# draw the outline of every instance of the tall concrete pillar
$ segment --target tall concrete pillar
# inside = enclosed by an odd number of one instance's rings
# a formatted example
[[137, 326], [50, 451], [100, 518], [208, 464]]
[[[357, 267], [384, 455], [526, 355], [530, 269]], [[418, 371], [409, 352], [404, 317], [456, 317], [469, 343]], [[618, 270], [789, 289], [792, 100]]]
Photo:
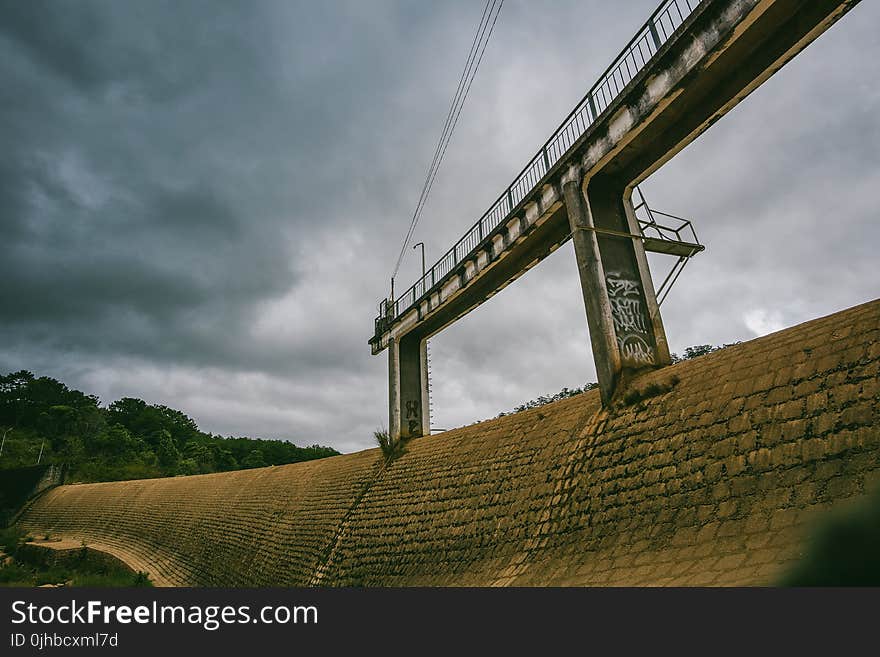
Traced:
[[563, 190], [580, 276], [591, 342], [603, 404], [609, 403], [619, 382], [625, 375], [642, 369], [660, 367], [670, 363], [670, 355], [642, 242], [636, 236], [639, 232], [631, 201], [631, 188], [612, 179], [597, 177], [587, 180], [582, 178], [579, 168], [572, 166], [563, 178]]
[[427, 340], [405, 335], [401, 339], [392, 338], [389, 345], [389, 431], [392, 438], [412, 438], [430, 434], [429, 400], [427, 368]]

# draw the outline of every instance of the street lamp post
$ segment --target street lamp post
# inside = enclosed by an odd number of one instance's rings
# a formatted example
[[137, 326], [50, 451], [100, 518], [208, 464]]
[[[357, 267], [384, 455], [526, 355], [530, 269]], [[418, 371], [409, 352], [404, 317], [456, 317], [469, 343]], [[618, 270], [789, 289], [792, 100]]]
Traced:
[[[422, 292], [424, 293], [428, 286], [425, 280], [426, 273], [425, 256], [425, 247], [424, 242], [418, 242], [412, 248], [421, 247], [422, 283]], [[428, 345], [426, 339], [425, 344], [426, 368], [430, 367], [430, 361], [428, 353]], [[428, 369], [426, 373], [428, 390], [430, 390], [430, 370]], [[428, 434], [431, 435], [432, 431], [430, 427], [430, 409], [428, 421], [429, 426], [428, 430]], [[429, 302], [429, 309], [430, 307], [430, 300]]]
[[421, 247], [421, 253], [422, 275], [423, 280], [426, 274], [425, 257], [424, 242], [418, 242], [413, 247], [414, 250], [417, 247]]

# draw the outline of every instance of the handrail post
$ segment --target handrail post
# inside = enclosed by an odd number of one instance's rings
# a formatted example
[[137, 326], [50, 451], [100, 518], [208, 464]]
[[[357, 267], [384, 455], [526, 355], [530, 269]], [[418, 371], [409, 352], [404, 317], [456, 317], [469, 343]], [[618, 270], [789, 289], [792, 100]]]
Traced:
[[655, 52], [659, 50], [661, 46], [661, 42], [653, 19], [648, 23], [650, 33], [654, 42], [655, 48]]
[[597, 119], [597, 113], [592, 90], [591, 91], [588, 96], [588, 100], [589, 106], [591, 113], [591, 123]]

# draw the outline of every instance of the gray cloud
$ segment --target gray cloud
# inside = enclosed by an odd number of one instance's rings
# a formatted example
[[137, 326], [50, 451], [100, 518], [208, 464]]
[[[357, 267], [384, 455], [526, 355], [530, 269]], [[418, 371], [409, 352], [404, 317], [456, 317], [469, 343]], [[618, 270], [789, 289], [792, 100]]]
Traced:
[[[0, 2], [0, 65], [5, 101], [0, 107], [0, 278], [0, 369], [29, 368], [98, 394], [107, 402], [127, 394], [183, 409], [210, 431], [319, 442], [347, 450], [369, 446], [371, 430], [386, 420], [386, 356], [371, 358], [366, 340], [450, 101], [481, 8], [473, 3], [105, 2]], [[662, 309], [670, 340], [679, 351], [689, 344], [743, 339], [876, 297], [876, 211], [879, 93], [872, 81], [880, 49], [872, 30], [880, 10], [865, 2], [643, 185], [653, 206], [693, 217], [709, 249], [690, 265]], [[649, 14], [655, 2], [519, 2], [507, 0], [415, 239], [426, 241], [429, 258], [437, 257], [483, 212]], [[541, 394], [594, 379], [573, 255], [568, 245], [468, 317], [431, 340], [437, 426], [448, 427], [491, 416]], [[398, 278], [406, 285], [420, 266], [413, 253]]]

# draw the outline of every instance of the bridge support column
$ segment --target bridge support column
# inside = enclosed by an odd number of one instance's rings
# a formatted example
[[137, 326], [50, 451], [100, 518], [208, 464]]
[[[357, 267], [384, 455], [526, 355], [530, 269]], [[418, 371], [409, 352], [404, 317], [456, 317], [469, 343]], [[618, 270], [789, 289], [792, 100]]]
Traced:
[[391, 437], [406, 439], [430, 434], [429, 400], [427, 368], [427, 340], [405, 335], [399, 339], [393, 338], [389, 344], [389, 432]]
[[620, 381], [638, 370], [660, 367], [671, 363], [670, 356], [642, 241], [635, 237], [639, 232], [631, 201], [631, 189], [613, 180], [598, 177], [584, 180], [578, 167], [571, 167], [563, 178], [563, 192], [577, 260], [602, 402], [606, 405], [610, 402]]

